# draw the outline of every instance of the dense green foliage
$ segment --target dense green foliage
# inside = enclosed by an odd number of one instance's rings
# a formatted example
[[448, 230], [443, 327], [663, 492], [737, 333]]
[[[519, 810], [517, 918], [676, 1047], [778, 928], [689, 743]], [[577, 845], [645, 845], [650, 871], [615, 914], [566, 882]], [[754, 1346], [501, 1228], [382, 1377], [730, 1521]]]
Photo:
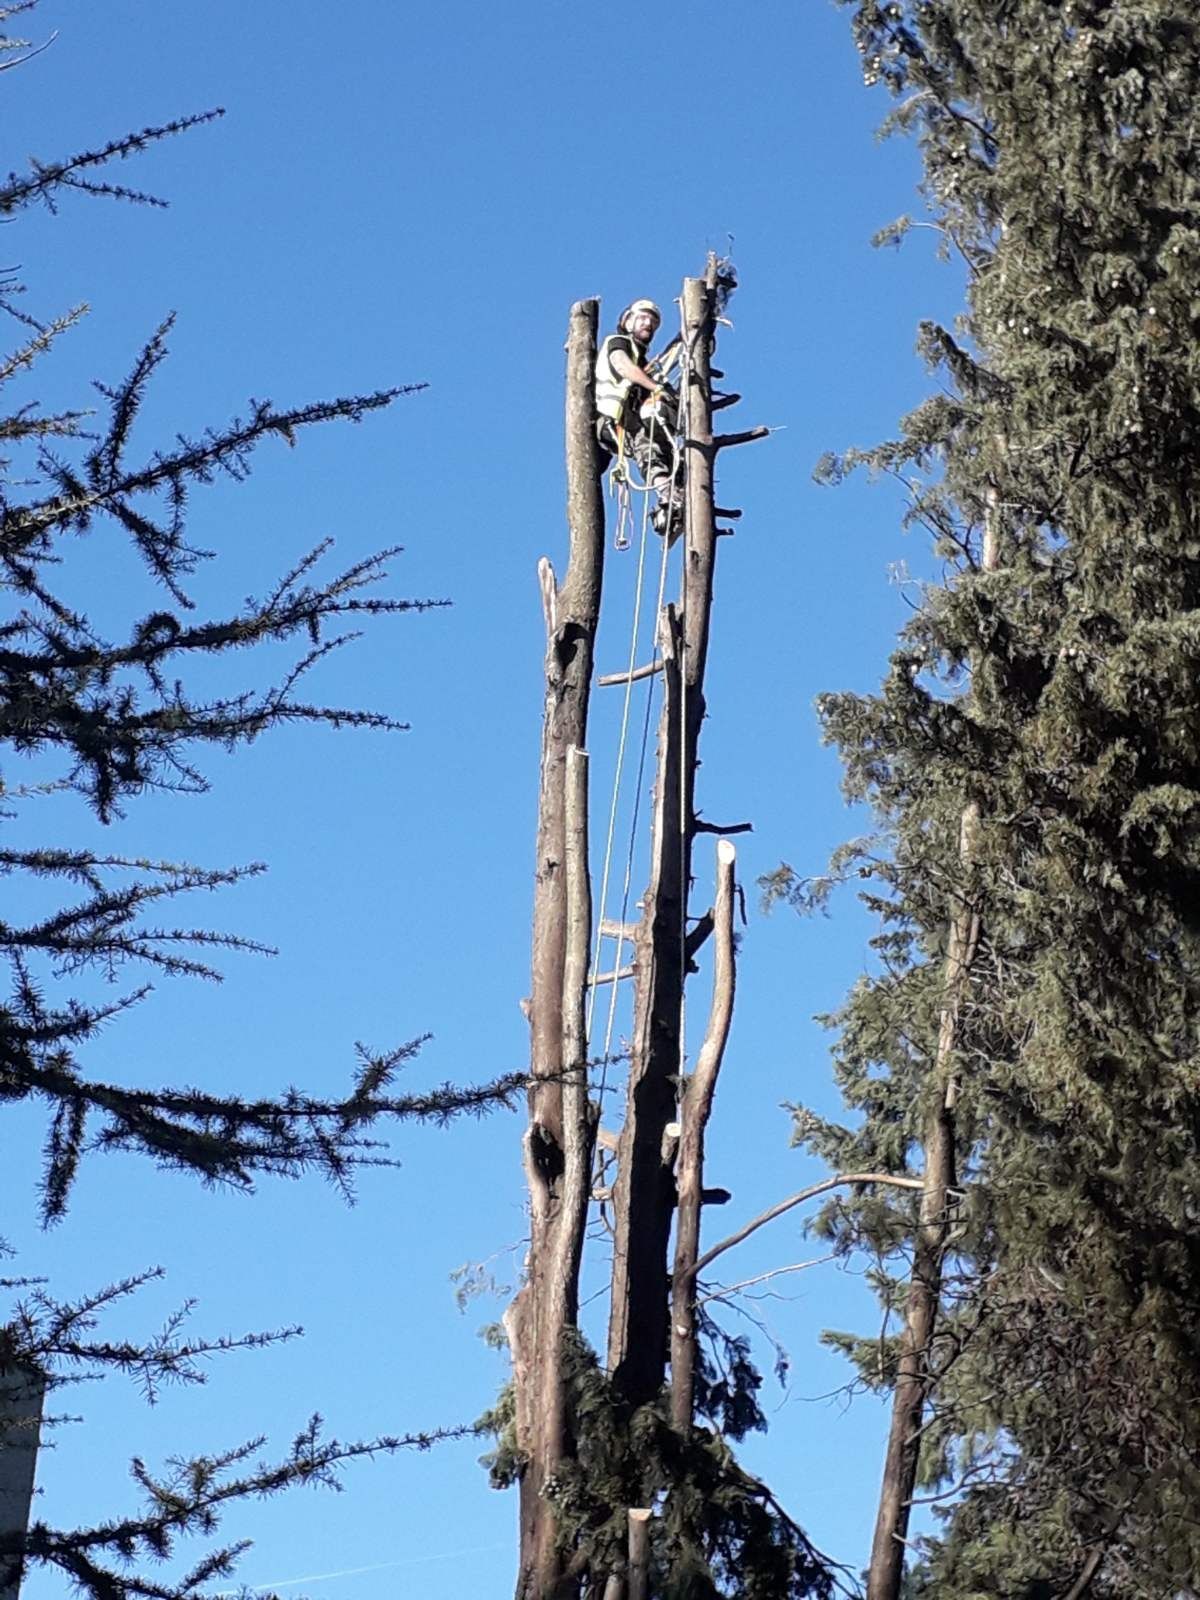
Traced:
[[[892, 124], [920, 139], [926, 200], [948, 251], [967, 266], [967, 305], [958, 328], [923, 328], [922, 345], [945, 390], [907, 419], [897, 442], [826, 463], [830, 476], [861, 464], [900, 476], [947, 572], [923, 597], [878, 695], [825, 697], [824, 725], [845, 759], [848, 794], [873, 806], [880, 833], [854, 857], [881, 920], [878, 973], [857, 986], [839, 1017], [836, 1059], [853, 1126], [837, 1129], [801, 1112], [798, 1135], [843, 1169], [920, 1170], [951, 918], [965, 904], [980, 914], [980, 936], [954, 1032], [958, 1180], [946, 1256], [920, 1492], [942, 1496], [940, 1528], [911, 1577], [914, 1591], [947, 1600], [1089, 1594], [1128, 1597], [1190, 1593], [1200, 1562], [1200, 1243], [1196, 1228], [1200, 1162], [1200, 921], [1195, 910], [1200, 857], [1200, 281], [1200, 28], [1189, 7], [1166, 0], [939, 0], [881, 4], [853, 4], [853, 28], [868, 82], [883, 80], [897, 101]], [[902, 1304], [915, 1209], [907, 1198], [868, 1192], [828, 1205], [821, 1223], [842, 1249], [874, 1254], [878, 1292], [893, 1308]], [[892, 1348], [842, 1335], [867, 1384], [890, 1384]], [[979, 807], [978, 845], [965, 868], [958, 853], [961, 818], [969, 804]], [[986, 529], [997, 542], [995, 570], [982, 557]]]
[[[553, 1499], [560, 1539], [574, 1573], [621, 1571], [626, 1556], [628, 1507], [656, 1507], [650, 1523], [649, 1593], [664, 1600], [831, 1600], [838, 1588], [836, 1571], [763, 1483], [739, 1466], [731, 1446], [766, 1423], [755, 1397], [762, 1380], [749, 1361], [747, 1341], [723, 1334], [709, 1318], [703, 1318], [705, 1343], [701, 1348], [696, 1410], [703, 1421], [685, 1437], [671, 1424], [669, 1400], [634, 1408], [626, 1404], [583, 1337], [573, 1333], [567, 1362], [576, 1452], [546, 1489]], [[495, 1488], [515, 1484], [523, 1463], [516, 1439], [513, 1388], [509, 1385], [478, 1427], [496, 1436], [496, 1447], [484, 1460]]]

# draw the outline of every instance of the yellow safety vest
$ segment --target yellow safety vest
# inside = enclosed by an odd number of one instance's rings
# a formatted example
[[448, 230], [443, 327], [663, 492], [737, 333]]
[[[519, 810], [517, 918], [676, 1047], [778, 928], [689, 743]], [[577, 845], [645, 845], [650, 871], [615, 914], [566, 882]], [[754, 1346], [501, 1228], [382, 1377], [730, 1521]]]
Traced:
[[616, 421], [629, 420], [631, 381], [618, 378], [611, 366], [611, 354], [615, 348], [623, 348], [639, 366], [645, 363], [646, 347], [639, 344], [629, 333], [617, 332], [606, 336], [598, 350], [595, 368], [595, 404], [598, 415]]

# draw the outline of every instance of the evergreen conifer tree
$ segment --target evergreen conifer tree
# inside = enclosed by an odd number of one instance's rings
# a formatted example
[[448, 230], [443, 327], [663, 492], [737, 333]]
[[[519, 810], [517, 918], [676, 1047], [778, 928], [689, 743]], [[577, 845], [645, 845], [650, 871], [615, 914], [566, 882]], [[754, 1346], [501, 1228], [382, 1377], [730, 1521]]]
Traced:
[[[148, 386], [165, 358], [169, 322], [156, 331], [121, 382], [101, 387], [108, 411], [100, 427], [82, 410], [48, 411], [14, 400], [0, 413], [0, 583], [7, 600], [0, 622], [0, 740], [8, 753], [0, 783], [5, 814], [28, 816], [47, 793], [71, 794], [106, 823], [145, 791], [203, 789], [198, 762], [206, 746], [229, 750], [290, 721], [382, 730], [396, 725], [378, 712], [316, 704], [299, 693], [308, 672], [365, 620], [424, 607], [377, 593], [391, 550], [324, 576], [325, 547], [301, 557], [265, 597], [206, 620], [198, 618], [186, 590], [204, 554], [187, 542], [189, 492], [223, 475], [241, 480], [257, 447], [326, 421], [358, 421], [411, 390], [402, 388], [288, 408], [253, 401], [244, 417], [147, 452], [134, 431]], [[63, 1219], [84, 1152], [132, 1151], [203, 1181], [250, 1188], [257, 1177], [319, 1171], [346, 1190], [358, 1165], [386, 1161], [377, 1128], [391, 1119], [441, 1122], [504, 1101], [525, 1081], [519, 1075], [472, 1087], [399, 1095], [392, 1082], [420, 1041], [361, 1058], [343, 1095], [311, 1095], [295, 1089], [263, 1099], [101, 1079], [86, 1070], [86, 1046], [110, 1019], [145, 996], [137, 982], [116, 1001], [97, 1001], [86, 974], [119, 975], [127, 970], [210, 976], [213, 950], [255, 948], [245, 940], [159, 920], [168, 901], [235, 882], [250, 871], [141, 860], [47, 841], [36, 847], [0, 847], [0, 867], [11, 889], [0, 944], [10, 983], [0, 1007], [0, 1100], [44, 1105], [48, 1122], [41, 1200], [46, 1222]], [[438, 1434], [348, 1442], [325, 1438], [315, 1418], [276, 1460], [261, 1457], [262, 1440], [236, 1443], [219, 1456], [177, 1457], [163, 1476], [134, 1461], [145, 1506], [136, 1514], [65, 1530], [37, 1517], [25, 1535], [7, 1518], [0, 1535], [0, 1588], [8, 1589], [30, 1563], [57, 1568], [85, 1595], [183, 1600], [228, 1574], [240, 1546], [210, 1545], [190, 1572], [173, 1580], [147, 1571], [186, 1535], [212, 1535], [226, 1506], [301, 1483], [332, 1482], [343, 1462], [381, 1451], [428, 1446]], [[166, 1380], [200, 1381], [203, 1355], [273, 1342], [280, 1334], [195, 1340], [177, 1323], [142, 1344], [109, 1341], [99, 1323], [107, 1306], [138, 1288], [136, 1278], [63, 1304], [32, 1280], [10, 1279], [17, 1306], [0, 1332], [0, 1380], [19, 1391], [55, 1385], [63, 1373], [130, 1372], [149, 1393]], [[127, 135], [56, 162], [36, 162], [0, 183], [0, 216], [9, 221], [34, 204], [55, 205], [77, 192], [139, 202], [150, 198], [108, 179], [110, 165], [220, 115], [214, 112]], [[119, 637], [106, 637], [71, 597], [71, 541], [100, 533], [127, 538], [147, 573], [148, 609]], [[189, 665], [263, 644], [299, 645], [280, 682], [214, 696], [189, 686]], [[82, 314], [78, 309], [42, 321], [24, 310], [13, 280], [0, 284], [0, 309], [18, 336], [0, 363], [0, 389], [26, 374]], [[20, 65], [23, 47], [7, 26], [26, 3], [0, 8], [0, 68]], [[0, 1448], [17, 1445], [10, 1405]], [[48, 905], [56, 904], [20, 919], [20, 904]]]
[[[843, 1169], [924, 1170], [932, 1116], [949, 1109], [955, 1172], [935, 1221], [934, 1271], [911, 1270], [924, 1219], [909, 1201], [869, 1189], [829, 1205], [821, 1220], [841, 1249], [871, 1252], [880, 1297], [897, 1312], [927, 1288], [938, 1298], [933, 1330], [920, 1350], [919, 1471], [893, 1535], [906, 1536], [908, 1502], [933, 1496], [943, 1521], [910, 1573], [911, 1591], [944, 1599], [1190, 1594], [1199, 1568], [1200, 1262], [1196, 1242], [1200, 950], [1195, 905], [1200, 799], [1198, 428], [1200, 421], [1200, 169], [1195, 136], [1200, 24], [1172, 0], [927, 0], [850, 5], [867, 82], [883, 81], [896, 99], [892, 125], [919, 137], [926, 199], [945, 243], [967, 266], [967, 304], [960, 328], [924, 327], [921, 345], [947, 388], [907, 420], [897, 442], [826, 463], [831, 477], [859, 463], [901, 475], [947, 569], [905, 631], [880, 694], [824, 698], [824, 724], [845, 758], [849, 794], [874, 806], [881, 837], [850, 855], [882, 920], [877, 974], [857, 985], [838, 1018], [837, 1065], [856, 1124], [840, 1129], [800, 1112], [799, 1135]], [[868, 1386], [892, 1389], [906, 1354], [904, 1333], [883, 1342], [838, 1335]], [[974, 922], [968, 972], [952, 994], [946, 957], [965, 910]], [[872, 1562], [871, 1596], [893, 1600], [899, 1583]], [[936, 1070], [947, 1010], [953, 1025], [947, 1072]], [[971, 849], [962, 848], [963, 817], [975, 817]]]

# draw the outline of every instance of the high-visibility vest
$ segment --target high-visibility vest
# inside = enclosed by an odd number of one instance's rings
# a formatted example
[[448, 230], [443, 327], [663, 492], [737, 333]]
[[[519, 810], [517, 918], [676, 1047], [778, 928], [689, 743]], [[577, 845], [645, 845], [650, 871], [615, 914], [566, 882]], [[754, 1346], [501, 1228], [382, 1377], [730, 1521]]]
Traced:
[[598, 415], [615, 421], [628, 420], [630, 392], [633, 386], [630, 380], [619, 378], [612, 369], [610, 358], [614, 349], [623, 349], [639, 366], [644, 365], [647, 347], [635, 340], [632, 335], [619, 331], [606, 336], [598, 350], [595, 368], [595, 404]]

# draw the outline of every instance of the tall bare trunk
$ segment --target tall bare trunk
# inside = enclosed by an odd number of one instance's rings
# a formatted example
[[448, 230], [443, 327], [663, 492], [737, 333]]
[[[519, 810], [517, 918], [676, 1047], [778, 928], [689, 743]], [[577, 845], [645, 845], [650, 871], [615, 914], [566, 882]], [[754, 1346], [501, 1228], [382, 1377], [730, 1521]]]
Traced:
[[618, 1173], [614, 1191], [614, 1254], [608, 1352], [609, 1367], [619, 1391], [635, 1406], [653, 1400], [663, 1385], [668, 1349], [668, 1248], [676, 1193], [668, 1128], [675, 1121], [677, 1084], [681, 1068], [681, 1010], [686, 967], [686, 916], [694, 816], [694, 778], [700, 727], [716, 539], [712, 486], [711, 396], [708, 358], [714, 331], [713, 290], [704, 278], [684, 280], [684, 384], [686, 531], [683, 555], [682, 612], [669, 607], [660, 627], [664, 690], [659, 726], [649, 882], [634, 946], [635, 994], [625, 1121], [618, 1152]]
[[531, 1079], [525, 1161], [531, 1207], [531, 1239], [527, 1282], [506, 1317], [513, 1359], [518, 1442], [526, 1460], [521, 1479], [521, 1550], [517, 1593], [521, 1600], [548, 1600], [567, 1592], [546, 1483], [574, 1448], [566, 1403], [564, 1363], [567, 1337], [576, 1324], [579, 1268], [590, 1178], [592, 1125], [588, 1112], [583, 1014], [591, 912], [587, 862], [586, 729], [604, 555], [604, 519], [591, 400], [598, 308], [594, 300], [574, 305], [568, 331], [566, 420], [569, 562], [560, 588], [546, 560], [539, 567], [547, 629], [546, 679], [538, 821], [531, 994]]
[[[595, 1125], [587, 1084], [585, 1011], [592, 912], [587, 860], [587, 710], [603, 563], [603, 509], [591, 419], [596, 303], [573, 307], [568, 348], [568, 503], [572, 555], [560, 589], [546, 560], [539, 567], [547, 625], [546, 684], [538, 826], [531, 999], [532, 1077], [525, 1156], [531, 1207], [531, 1243], [526, 1283], [505, 1317], [513, 1359], [517, 1441], [522, 1453], [519, 1600], [573, 1600], [581, 1591], [610, 1600], [644, 1600], [650, 1578], [651, 1510], [630, 1506], [628, 1552], [593, 1572], [586, 1551], [560, 1548], [549, 1487], [576, 1449], [566, 1366], [569, 1340], [577, 1325], [580, 1260], [587, 1221]], [[709, 358], [715, 325], [716, 262], [705, 278], [684, 281], [687, 523], [680, 608], [665, 606], [658, 620], [663, 688], [650, 850], [650, 880], [634, 942], [634, 1013], [625, 1123], [617, 1144], [609, 1363], [617, 1393], [634, 1406], [655, 1398], [662, 1388], [668, 1347], [668, 1250], [676, 1200], [674, 1165], [684, 983], [692, 955], [718, 923], [715, 1008], [687, 1098], [682, 1220], [684, 1260], [694, 1269], [698, 1246], [704, 1131], [732, 1005], [732, 848], [722, 841], [718, 909], [689, 934], [686, 916], [693, 834], [709, 825], [696, 823], [693, 798], [717, 535], [712, 468], [718, 449], [767, 432], [712, 438]], [[689, 1397], [695, 1371], [694, 1270], [681, 1276], [679, 1305], [690, 1331], [677, 1359]], [[658, 675], [656, 663], [632, 676]]]

